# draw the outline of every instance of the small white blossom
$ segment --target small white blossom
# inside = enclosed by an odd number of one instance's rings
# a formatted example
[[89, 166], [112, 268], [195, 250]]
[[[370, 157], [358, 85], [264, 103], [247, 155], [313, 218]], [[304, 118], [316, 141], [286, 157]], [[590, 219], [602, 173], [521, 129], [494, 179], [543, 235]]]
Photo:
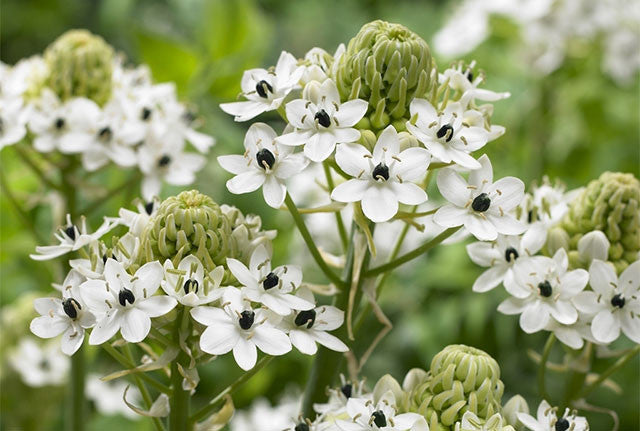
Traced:
[[[101, 380], [99, 374], [89, 374], [86, 379], [85, 396], [94, 403], [97, 411], [103, 415], [122, 415], [130, 419], [136, 419], [141, 418], [136, 413], [127, 406], [123, 400], [123, 396], [124, 392], [129, 385], [126, 381], [116, 380], [106, 382]], [[135, 403], [141, 399], [141, 395], [138, 389], [134, 387], [129, 387], [127, 394], [128, 401]]]
[[465, 107], [470, 102], [476, 99], [483, 101], [496, 101], [510, 97], [510, 93], [506, 92], [500, 93], [477, 87], [484, 82], [484, 77], [481, 72], [477, 77], [473, 75], [475, 64], [475, 60], [467, 67], [463, 69], [463, 64], [461, 63], [444, 71], [439, 81], [443, 81], [448, 79], [450, 88], [461, 93], [461, 102]]
[[589, 425], [584, 417], [576, 416], [575, 412], [570, 413], [568, 407], [562, 417], [558, 418], [557, 413], [557, 408], [552, 408], [545, 399], [540, 404], [537, 411], [537, 418], [525, 413], [517, 413], [518, 420], [531, 431], [589, 431]]
[[193, 307], [210, 303], [221, 297], [224, 290], [219, 288], [221, 282], [224, 276], [224, 267], [218, 266], [205, 276], [203, 266], [199, 259], [193, 255], [188, 255], [181, 260], [177, 268], [174, 268], [172, 261], [168, 258], [164, 264], [164, 279], [161, 283], [162, 288], [166, 294], [174, 298], [180, 303], [186, 306]]
[[26, 126], [27, 116], [23, 108], [23, 104], [22, 99], [16, 98], [2, 97], [0, 100], [0, 150], [6, 146], [14, 144], [22, 140], [25, 136], [27, 131]]
[[19, 374], [25, 384], [32, 387], [55, 386], [63, 385], [66, 381], [70, 363], [69, 358], [61, 353], [58, 345], [54, 342], [49, 342], [43, 345], [39, 345], [31, 338], [26, 338], [21, 339], [16, 349], [8, 353], [8, 360], [13, 369]]
[[406, 430], [417, 431], [428, 431], [429, 429], [424, 417], [416, 413], [407, 413], [397, 414], [397, 410], [395, 399], [392, 392], [390, 391], [382, 396], [380, 400], [376, 403], [370, 400], [355, 398], [350, 398], [347, 403], [347, 414], [351, 420], [344, 420], [340, 419], [336, 420], [338, 427], [343, 431], [402, 431]]

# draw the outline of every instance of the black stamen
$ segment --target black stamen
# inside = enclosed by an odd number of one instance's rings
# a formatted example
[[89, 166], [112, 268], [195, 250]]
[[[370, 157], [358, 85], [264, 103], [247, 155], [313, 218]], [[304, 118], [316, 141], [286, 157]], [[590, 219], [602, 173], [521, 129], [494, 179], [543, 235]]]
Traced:
[[51, 366], [49, 360], [45, 358], [39, 362], [39, 367], [45, 371], [50, 370]]
[[381, 179], [385, 181], [389, 179], [389, 167], [382, 163], [379, 163], [379, 164], [375, 166], [372, 173], [372, 177], [377, 181], [377, 180]]
[[195, 121], [196, 117], [196, 114], [193, 112], [189, 110], [182, 115], [183, 120], [188, 124], [190, 124]]
[[519, 255], [516, 249], [512, 247], [510, 247], [506, 249], [505, 254], [505, 258], [507, 262], [511, 262], [513, 260], [511, 259], [516, 260], [519, 256]]
[[75, 226], [73, 225], [69, 226], [65, 229], [66, 236], [67, 235], [71, 240], [75, 240], [76, 239]]
[[570, 425], [569, 421], [565, 418], [561, 418], [556, 422], [555, 426], [555, 430], [558, 431], [565, 431], [569, 429]]
[[266, 170], [265, 162], [270, 170], [275, 163], [275, 157], [273, 153], [269, 150], [264, 148], [257, 152], [256, 157], [258, 165], [262, 169]]
[[538, 288], [540, 293], [543, 297], [550, 297], [552, 294], [552, 287], [549, 281], [545, 280], [546, 281], [541, 282], [538, 284]]
[[465, 74], [465, 75], [469, 82], [473, 82], [474, 77], [473, 73], [469, 68]]
[[295, 426], [294, 431], [309, 431], [309, 427], [305, 422], [301, 422]]
[[106, 254], [103, 254], [102, 258], [103, 264], [106, 264], [107, 259], [108, 259]]
[[56, 129], [60, 130], [61, 129], [65, 126], [65, 120], [62, 118], [57, 118], [54, 123]]
[[254, 322], [255, 314], [252, 310], [246, 310], [241, 313], [241, 317], [239, 319], [239, 324], [242, 329], [247, 330], [252, 326]]
[[111, 128], [107, 126], [99, 130], [98, 135], [99, 138], [104, 141], [109, 141], [112, 137], [113, 134]]
[[324, 109], [320, 109], [315, 115], [313, 119], [318, 120], [319, 124], [326, 128], [330, 126], [331, 124], [331, 119], [330, 117]]
[[191, 291], [195, 292], [197, 295], [199, 284], [197, 280], [189, 279], [185, 281], [183, 288], [183, 289], [186, 295], [187, 294]]
[[617, 294], [611, 298], [611, 302], [612, 306], [619, 308], [623, 308], [625, 304], [626, 300], [621, 294]]
[[306, 324], [308, 329], [312, 327], [315, 321], [316, 316], [316, 312], [314, 309], [308, 310], [300, 311], [293, 322], [298, 326], [302, 326]]
[[63, 309], [65, 313], [66, 314], [72, 319], [78, 318], [77, 317], [77, 311], [81, 309], [81, 307], [79, 303], [73, 298], [66, 298], [62, 303]]
[[131, 304], [133, 304], [135, 300], [135, 297], [132, 291], [126, 288], [125, 288], [119, 292], [118, 299], [121, 306], [125, 307], [127, 302]]
[[380, 410], [376, 410], [378, 411], [374, 411], [372, 415], [373, 421], [378, 428], [386, 427], [387, 423], [386, 418], [384, 414], [385, 413]]
[[266, 81], [264, 80], [260, 80], [256, 85], [256, 91], [260, 97], [267, 98], [267, 91], [273, 93], [273, 89], [271, 85]]
[[154, 203], [155, 202], [151, 201], [147, 203], [144, 208], [145, 208], [146, 213], [149, 215], [151, 215], [153, 211]]
[[529, 210], [527, 216], [527, 220], [529, 224], [532, 223], [533, 219], [533, 210]]
[[477, 196], [476, 196], [472, 202], [472, 209], [477, 212], [484, 212], [488, 210], [490, 206], [491, 200], [486, 193], [482, 193]]
[[263, 286], [264, 290], [268, 290], [278, 285], [279, 281], [279, 277], [271, 271], [266, 277], [264, 281], [263, 282]]
[[454, 133], [454, 130], [452, 126], [448, 124], [444, 124], [436, 133], [436, 136], [440, 139], [444, 138], [446, 135], [446, 142], [450, 142], [452, 138]]
[[351, 397], [352, 395], [352, 385], [350, 384], [346, 384], [341, 387], [341, 391], [342, 393], [347, 399]]
[[164, 167], [168, 165], [171, 161], [171, 157], [167, 155], [163, 155], [159, 160], [158, 162], [158, 166], [160, 167]]
[[142, 109], [141, 118], [143, 121], [147, 121], [151, 116], [152, 112], [150, 108], [146, 107], [145, 107]]

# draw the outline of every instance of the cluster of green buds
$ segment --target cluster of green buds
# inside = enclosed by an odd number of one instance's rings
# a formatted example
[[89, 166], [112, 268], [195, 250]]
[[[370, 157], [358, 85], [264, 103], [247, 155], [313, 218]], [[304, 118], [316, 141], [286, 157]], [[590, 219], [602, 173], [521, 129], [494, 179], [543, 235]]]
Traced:
[[356, 36], [349, 42], [345, 53], [339, 58], [334, 77], [342, 100], [359, 98], [369, 101], [368, 115], [357, 125], [362, 129], [378, 131], [392, 123], [399, 132], [405, 130], [405, 124], [408, 119], [410, 102], [415, 98], [426, 98], [437, 81], [435, 65], [426, 42], [419, 36], [402, 25], [378, 20], [364, 25]]
[[112, 75], [114, 56], [114, 49], [100, 37], [85, 30], [72, 30], [63, 34], [48, 47], [43, 55], [48, 68], [48, 75], [46, 83], [63, 101], [75, 97], [85, 97], [91, 99], [101, 106], [110, 99], [112, 84]]
[[640, 181], [631, 174], [609, 172], [605, 172], [598, 179], [591, 181], [583, 191], [572, 201], [567, 214], [561, 223], [552, 233], [554, 237], [562, 237], [569, 250], [569, 256], [572, 266], [581, 266], [577, 249], [579, 240], [585, 235], [594, 230], [603, 231], [610, 243], [608, 254], [608, 259], [615, 267], [618, 273], [622, 272], [628, 265], [638, 259], [640, 248]]

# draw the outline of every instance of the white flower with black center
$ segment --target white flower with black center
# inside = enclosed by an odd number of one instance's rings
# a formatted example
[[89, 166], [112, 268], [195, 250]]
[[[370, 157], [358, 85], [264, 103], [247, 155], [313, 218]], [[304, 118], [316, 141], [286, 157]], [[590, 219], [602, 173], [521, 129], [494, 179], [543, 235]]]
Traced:
[[200, 337], [200, 347], [203, 351], [212, 355], [221, 355], [232, 351], [236, 363], [245, 371], [249, 370], [255, 366], [257, 359], [257, 348], [269, 355], [283, 355], [291, 350], [291, 344], [286, 334], [269, 323], [266, 310], [260, 309], [255, 310], [251, 308], [250, 301], [242, 298], [242, 294], [239, 289], [229, 288], [225, 292], [222, 298], [223, 303], [222, 308], [203, 306], [193, 308], [190, 312], [193, 319], [207, 327]]
[[426, 173], [430, 160], [428, 152], [422, 148], [409, 148], [401, 151], [397, 132], [393, 126], [389, 126], [380, 134], [372, 154], [363, 145], [353, 144], [339, 144], [336, 153], [336, 161], [342, 170], [354, 178], [337, 186], [331, 194], [331, 198], [340, 202], [354, 202], [361, 201], [363, 211], [366, 217], [375, 222], [384, 222], [390, 220], [398, 211], [398, 202], [409, 205], [419, 205], [427, 200], [427, 193], [414, 182], [422, 179]]
[[640, 260], [630, 264], [618, 277], [613, 266], [601, 260], [594, 260], [589, 268], [590, 284], [593, 291], [584, 291], [579, 293], [574, 300], [575, 305], [581, 312], [590, 313], [595, 315], [591, 324], [591, 331], [596, 341], [603, 343], [611, 343], [619, 337], [621, 330], [630, 339], [636, 343], [640, 343]]
[[345, 379], [341, 373], [340, 377], [341, 383], [339, 387], [335, 388], [328, 388], [328, 398], [327, 403], [317, 403], [313, 405], [315, 411], [321, 417], [347, 417], [346, 408], [349, 399], [353, 398], [360, 399], [369, 400], [373, 398], [373, 394], [365, 391], [365, 380], [352, 382]]
[[504, 301], [499, 305], [498, 310], [505, 314], [520, 314], [520, 326], [526, 333], [533, 333], [544, 329], [552, 319], [561, 324], [566, 325], [574, 324], [578, 319], [578, 312], [572, 300], [585, 288], [589, 278], [587, 271], [580, 269], [568, 271], [568, 258], [565, 250], [561, 248], [556, 253], [553, 258], [538, 256], [529, 259], [526, 264], [515, 268], [515, 281], [514, 285], [517, 295]]
[[226, 183], [228, 189], [231, 193], [238, 194], [248, 193], [256, 190], [261, 187], [266, 204], [274, 208], [278, 208], [283, 204], [286, 193], [285, 180], [302, 171], [307, 166], [308, 161], [302, 153], [293, 154], [293, 148], [276, 143], [276, 134], [271, 127], [263, 123], [254, 123], [246, 133], [244, 143], [245, 151], [244, 155], [227, 155], [218, 157], [218, 161], [222, 168], [236, 175]]
[[567, 408], [561, 417], [557, 417], [557, 407], [552, 408], [545, 399], [540, 404], [537, 411], [537, 418], [525, 413], [517, 413], [518, 420], [530, 431], [588, 431], [589, 427], [587, 420], [583, 417], [577, 416], [575, 411], [571, 412]]
[[510, 92], [505, 92], [499, 93], [478, 87], [486, 80], [482, 72], [476, 74], [474, 70], [476, 61], [472, 61], [466, 68], [462, 63], [445, 70], [439, 80], [442, 82], [449, 80], [448, 84], [451, 89], [462, 93], [461, 102], [463, 106], [467, 106], [471, 102], [477, 100], [493, 102], [510, 97]]
[[16, 349], [8, 353], [8, 362], [12, 367], [20, 376], [26, 385], [33, 387], [58, 386], [65, 384], [70, 364], [69, 358], [61, 353], [57, 343], [51, 342], [45, 343], [44, 345], [36, 343], [34, 339], [25, 337], [20, 340]]
[[260, 303], [279, 315], [286, 316], [293, 310], [308, 310], [314, 307], [314, 301], [308, 301], [293, 294], [299, 287], [302, 281], [302, 272], [299, 266], [287, 265], [271, 268], [271, 254], [264, 245], [259, 245], [252, 253], [248, 267], [236, 259], [227, 258], [227, 264], [231, 272], [242, 285], [241, 290], [245, 297], [254, 302]]
[[89, 344], [98, 345], [107, 341], [120, 331], [124, 339], [131, 343], [137, 343], [145, 339], [150, 330], [152, 317], [159, 317], [169, 312], [176, 306], [177, 302], [174, 298], [163, 295], [154, 296], [160, 285], [163, 275], [163, 269], [159, 262], [150, 262], [140, 267], [133, 276], [127, 273], [122, 264], [112, 259], [108, 259], [105, 265], [104, 276], [106, 280], [89, 280], [81, 284], [80, 289], [82, 298], [89, 308], [96, 316], [97, 322], [90, 335]]
[[449, 103], [443, 112], [438, 112], [430, 102], [424, 99], [414, 99], [410, 105], [410, 111], [412, 118], [416, 117], [414, 125], [411, 120], [406, 123], [407, 130], [417, 138], [429, 151], [435, 161], [446, 163], [453, 162], [467, 169], [480, 169], [480, 163], [469, 154], [481, 148], [488, 142], [490, 135], [488, 131], [482, 127], [468, 125], [464, 120], [464, 109], [460, 102]]
[[342, 431], [402, 431], [406, 430], [417, 431], [428, 431], [429, 429], [424, 417], [416, 413], [407, 413], [397, 414], [397, 409], [392, 391], [389, 391], [383, 395], [379, 401], [375, 404], [373, 401], [359, 398], [349, 398], [346, 409], [350, 420], [337, 419], [336, 423]]
[[154, 198], [147, 202], [140, 201], [136, 203], [137, 212], [122, 207], [119, 211], [119, 217], [118, 221], [120, 225], [128, 227], [130, 233], [138, 237], [141, 237], [144, 230], [149, 221], [155, 214], [160, 204], [159, 199]]
[[95, 317], [87, 307], [80, 295], [79, 286], [85, 279], [82, 275], [71, 269], [62, 285], [63, 293], [62, 299], [56, 298], [39, 298], [34, 300], [34, 307], [40, 316], [33, 319], [30, 325], [30, 330], [40, 338], [52, 338], [62, 334], [61, 348], [66, 355], [73, 355], [80, 347], [84, 340], [85, 329], [92, 327], [95, 323]]
[[45, 246], [37, 246], [36, 249], [37, 254], [30, 254], [31, 258], [39, 261], [52, 259], [63, 255], [69, 252], [78, 250], [83, 247], [98, 241], [98, 239], [115, 227], [117, 223], [110, 219], [105, 219], [102, 225], [92, 234], [88, 233], [85, 216], [81, 217], [80, 226], [73, 225], [69, 214], [67, 214], [67, 225], [58, 229], [54, 236], [59, 242], [59, 245]]
[[468, 181], [464, 180], [458, 172], [451, 168], [446, 168], [439, 172], [437, 179], [437, 184], [442, 196], [450, 202], [438, 209], [434, 216], [434, 222], [441, 226], [449, 228], [463, 225], [472, 234], [481, 241], [492, 241], [496, 239], [498, 234], [515, 235], [522, 233], [526, 227], [516, 219], [511, 211], [522, 201], [524, 194], [524, 184], [520, 179], [513, 177], [505, 177], [493, 183], [492, 166], [487, 156], [484, 155], [478, 160], [481, 168], [470, 172]]
[[368, 108], [368, 102], [360, 99], [350, 100], [341, 104], [340, 97], [335, 83], [328, 78], [323, 83], [313, 82], [308, 84], [303, 91], [303, 99], [297, 99], [286, 104], [287, 121], [296, 129], [277, 138], [276, 142], [289, 146], [304, 145], [304, 154], [311, 160], [315, 162], [321, 162], [331, 156], [337, 143], [351, 143], [357, 141], [360, 137], [360, 132], [352, 126], [363, 118]]
[[171, 260], [167, 259], [164, 264], [164, 279], [161, 284], [162, 288], [166, 294], [174, 298], [183, 305], [191, 307], [207, 304], [219, 298], [225, 290], [220, 288], [220, 284], [224, 276], [224, 267], [218, 266], [206, 276], [203, 265], [197, 257], [193, 255], [188, 255], [181, 260], [176, 269]]
[[[293, 346], [303, 353], [309, 355], [314, 355], [317, 351], [317, 347], [316, 342], [334, 351], [345, 352], [349, 350], [347, 346], [339, 339], [327, 332], [336, 329], [341, 326], [344, 320], [344, 312], [333, 306], [321, 306], [319, 307], [303, 310], [297, 308], [292, 315], [285, 318], [280, 325], [288, 334]], [[314, 298], [312, 293], [308, 288], [303, 288], [296, 295], [310, 303], [314, 303]]]
[[228, 114], [235, 116], [235, 121], [247, 121], [264, 112], [279, 108], [285, 98], [298, 84], [305, 69], [297, 65], [297, 59], [287, 52], [283, 51], [280, 56], [274, 70], [267, 70], [258, 68], [245, 71], [241, 81], [242, 95], [248, 100], [237, 102], [220, 104], [221, 109]]
[[514, 281], [513, 268], [517, 265], [526, 264], [526, 260], [537, 253], [543, 247], [545, 238], [541, 238], [526, 232], [523, 236], [509, 235], [499, 235], [495, 241], [491, 242], [480, 241], [467, 245], [467, 252], [472, 261], [480, 266], [489, 268], [477, 278], [473, 285], [473, 292], [486, 292], [503, 283], [507, 291], [511, 291]]

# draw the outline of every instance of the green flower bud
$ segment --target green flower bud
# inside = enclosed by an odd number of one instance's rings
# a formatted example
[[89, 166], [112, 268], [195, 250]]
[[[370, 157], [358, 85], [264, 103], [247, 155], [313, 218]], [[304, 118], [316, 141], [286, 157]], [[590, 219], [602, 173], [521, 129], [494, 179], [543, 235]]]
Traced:
[[220, 208], [211, 198], [195, 190], [181, 192], [178, 196], [169, 197], [161, 203], [156, 214], [145, 228], [142, 237], [142, 255], [146, 262], [157, 260], [161, 262], [168, 258], [177, 266], [183, 257], [189, 254], [196, 255], [203, 264], [207, 271], [212, 271], [216, 266], [225, 264], [231, 251], [231, 224]]
[[477, 417], [476, 415], [469, 411], [465, 413], [461, 422], [456, 423], [455, 427], [455, 431], [515, 431], [513, 427], [507, 423], [500, 413], [495, 414], [485, 421]]
[[583, 236], [592, 231], [597, 230], [603, 231], [610, 243], [608, 254], [608, 259], [615, 266], [618, 273], [622, 272], [628, 265], [637, 259], [640, 248], [640, 181], [631, 174], [605, 172], [596, 180], [591, 181], [570, 205], [569, 211], [560, 225], [567, 233], [570, 239], [570, 250], [578, 250], [578, 243]]
[[111, 95], [112, 79], [112, 72], [114, 57], [114, 49], [100, 37], [85, 30], [70, 30], [58, 38], [45, 50], [44, 57], [49, 70], [47, 85], [63, 100], [75, 97], [85, 97], [93, 100], [101, 106], [108, 101]]
[[402, 25], [377, 20], [364, 25], [359, 32], [349, 43], [345, 53], [340, 58], [335, 73], [335, 78], [342, 100], [360, 98], [369, 101], [369, 118], [371, 126], [378, 131], [392, 122], [403, 130], [408, 116], [410, 102], [415, 98], [424, 98], [430, 91], [434, 80], [435, 66], [427, 44], [423, 39]]
[[423, 384], [415, 385], [411, 395], [411, 411], [418, 412], [424, 416], [432, 430], [450, 431], [454, 429], [455, 423], [461, 421], [465, 412], [469, 411], [475, 414], [481, 421], [487, 421], [493, 414], [501, 412], [501, 399], [504, 387], [500, 377], [500, 369], [496, 361], [486, 353], [478, 349], [462, 345], [450, 345], [444, 349], [433, 358], [430, 370]]

